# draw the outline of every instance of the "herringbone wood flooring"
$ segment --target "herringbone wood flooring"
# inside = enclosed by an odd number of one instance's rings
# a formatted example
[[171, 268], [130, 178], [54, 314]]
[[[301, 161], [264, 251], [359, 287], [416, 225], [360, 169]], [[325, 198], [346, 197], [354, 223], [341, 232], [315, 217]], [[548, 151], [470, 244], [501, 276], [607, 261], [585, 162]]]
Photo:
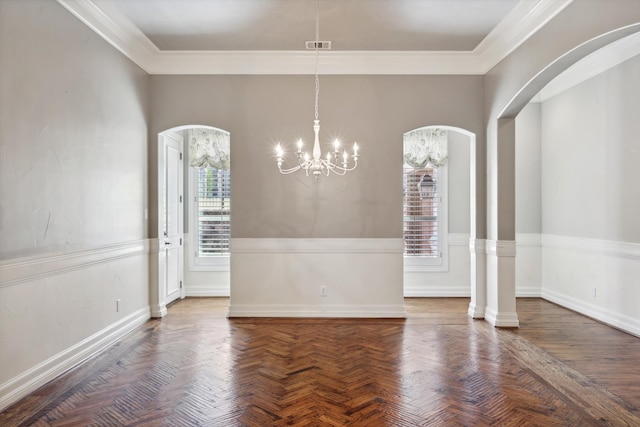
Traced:
[[172, 305], [166, 318], [150, 321], [101, 354], [60, 377], [0, 414], [0, 426], [345, 426], [543, 426], [640, 425], [640, 339], [608, 327], [540, 299], [518, 299], [521, 329], [496, 329], [466, 316], [468, 299], [406, 299], [409, 319], [225, 319], [227, 299], [188, 299]]

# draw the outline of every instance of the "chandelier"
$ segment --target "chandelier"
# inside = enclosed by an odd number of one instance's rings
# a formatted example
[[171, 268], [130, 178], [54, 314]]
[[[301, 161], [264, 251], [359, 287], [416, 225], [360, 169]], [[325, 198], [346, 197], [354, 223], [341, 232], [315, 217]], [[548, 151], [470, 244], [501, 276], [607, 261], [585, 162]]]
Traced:
[[320, 43], [319, 38], [319, 0], [316, 0], [315, 45], [315, 117], [313, 126], [315, 137], [311, 156], [306, 152], [302, 152], [303, 146], [302, 138], [298, 140], [297, 147], [296, 156], [298, 164], [290, 168], [283, 168], [284, 158], [285, 152], [279, 142], [276, 147], [276, 160], [279, 171], [283, 174], [289, 174], [301, 170], [305, 171], [306, 176], [313, 175], [317, 180], [321, 174], [328, 176], [332, 173], [339, 175], [344, 175], [348, 172], [353, 170], [357, 167], [358, 155], [358, 147], [357, 143], [353, 143], [353, 151], [351, 155], [353, 161], [352, 165], [349, 160], [350, 155], [345, 149], [340, 154], [340, 142], [337, 138], [333, 143], [333, 149], [326, 153], [326, 158], [322, 157], [319, 140], [319, 131], [320, 127], [319, 120], [319, 84], [318, 69], [319, 47]]

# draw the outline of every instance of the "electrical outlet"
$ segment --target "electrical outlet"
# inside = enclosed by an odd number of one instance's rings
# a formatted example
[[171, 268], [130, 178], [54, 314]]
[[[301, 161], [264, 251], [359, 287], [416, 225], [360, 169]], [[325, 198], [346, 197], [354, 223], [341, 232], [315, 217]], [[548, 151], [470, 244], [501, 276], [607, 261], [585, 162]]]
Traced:
[[121, 299], [117, 299], [116, 302], [116, 312], [119, 312], [120, 310], [120, 305]]
[[320, 296], [325, 297], [327, 296], [327, 286], [321, 286], [320, 289]]

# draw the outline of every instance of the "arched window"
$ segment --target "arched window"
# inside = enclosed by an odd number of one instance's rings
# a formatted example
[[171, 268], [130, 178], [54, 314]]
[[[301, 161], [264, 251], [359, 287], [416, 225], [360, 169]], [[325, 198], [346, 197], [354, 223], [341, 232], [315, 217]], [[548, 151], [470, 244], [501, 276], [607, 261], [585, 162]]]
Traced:
[[230, 159], [230, 133], [218, 129], [201, 127], [189, 129], [187, 137], [189, 146], [190, 184], [190, 192], [193, 201], [191, 235], [192, 233], [194, 253], [192, 254], [195, 266], [228, 266], [231, 217], [231, 182]]
[[403, 143], [403, 235], [405, 246], [405, 267], [420, 267], [441, 266], [446, 256], [447, 222], [447, 171], [446, 167], [448, 131], [436, 128], [421, 128], [404, 134]]

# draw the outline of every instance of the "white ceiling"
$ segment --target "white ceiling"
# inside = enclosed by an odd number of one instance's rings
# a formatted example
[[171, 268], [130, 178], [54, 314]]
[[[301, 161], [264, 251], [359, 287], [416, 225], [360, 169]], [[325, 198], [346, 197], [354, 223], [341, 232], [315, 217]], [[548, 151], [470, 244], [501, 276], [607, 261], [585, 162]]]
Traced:
[[[161, 50], [303, 50], [305, 41], [315, 39], [315, 13], [318, 5], [320, 24], [320, 40], [332, 40], [332, 49], [354, 51], [472, 51], [514, 8], [520, 0], [321, 0], [317, 2], [312, 0], [112, 0], [116, 7]], [[534, 4], [534, 0], [525, 1]]]

